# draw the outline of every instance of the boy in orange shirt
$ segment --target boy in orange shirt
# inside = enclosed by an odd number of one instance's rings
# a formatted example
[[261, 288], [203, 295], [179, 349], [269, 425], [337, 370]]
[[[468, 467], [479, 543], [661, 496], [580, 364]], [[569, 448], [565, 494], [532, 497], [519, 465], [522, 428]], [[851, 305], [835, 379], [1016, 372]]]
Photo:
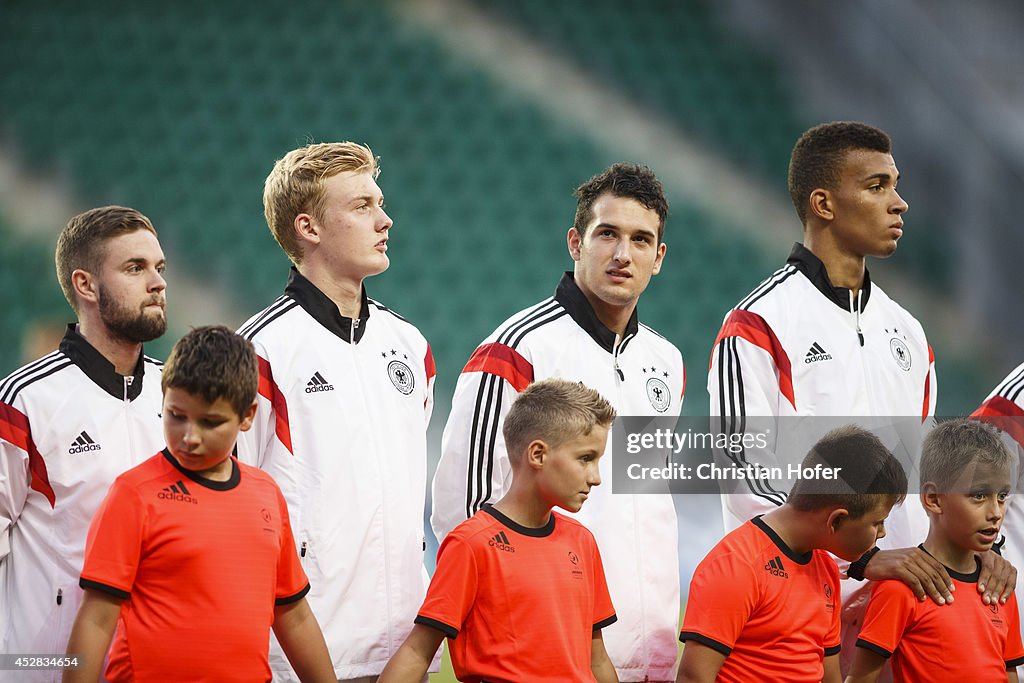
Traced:
[[907, 478], [900, 464], [874, 434], [852, 425], [831, 431], [817, 443], [803, 461], [802, 468], [839, 468], [839, 479], [798, 479], [784, 505], [762, 516], [755, 517], [724, 537], [699, 564], [692, 579], [680, 638], [685, 644], [676, 683], [744, 683], [754, 680], [785, 680], [789, 683], [839, 683], [841, 679], [838, 658], [840, 647], [840, 573], [833, 555], [854, 562], [885, 535], [884, 522], [893, 506], [905, 497]]
[[875, 683], [888, 659], [892, 659], [894, 681], [1018, 681], [1015, 667], [1024, 664], [1024, 646], [1021, 641], [1016, 593], [1005, 602], [986, 605], [974, 594], [980, 571], [979, 554], [990, 550], [999, 535], [1011, 486], [1014, 457], [993, 427], [975, 420], [957, 419], [941, 423], [930, 432], [923, 443], [920, 470], [920, 497], [930, 520], [929, 534], [920, 548], [942, 562], [962, 598], [944, 606], [918, 600], [901, 581], [881, 581], [874, 587], [857, 643], [857, 650], [847, 683]]
[[85, 592], [68, 644], [68, 654], [78, 656], [80, 668], [65, 671], [64, 681], [97, 681], [113, 635], [105, 676], [110, 682], [138, 680], [241, 681], [271, 680], [268, 656], [270, 625], [304, 681], [336, 681], [322, 633], [304, 597], [310, 586], [297, 557], [284, 498], [275, 482], [259, 469], [239, 463], [231, 455], [238, 433], [249, 428], [256, 408], [257, 363], [252, 344], [224, 327], [202, 327], [187, 333], [174, 347], [162, 373], [164, 435], [168, 447], [116, 479], [90, 526], [80, 583]]
[[598, 548], [591, 533], [572, 518], [553, 511], [554, 506], [577, 513], [592, 487], [601, 484], [598, 466], [615, 412], [600, 394], [580, 384], [556, 378], [534, 382], [516, 398], [502, 426], [514, 477], [508, 493], [492, 506], [487, 505], [448, 534], [439, 549], [437, 568], [410, 635], [386, 666], [379, 680], [383, 683], [420, 682], [443, 639], [448, 636], [454, 672], [460, 681], [559, 683], [567, 681], [617, 682], [616, 674], [605, 650], [600, 630], [616, 621]]

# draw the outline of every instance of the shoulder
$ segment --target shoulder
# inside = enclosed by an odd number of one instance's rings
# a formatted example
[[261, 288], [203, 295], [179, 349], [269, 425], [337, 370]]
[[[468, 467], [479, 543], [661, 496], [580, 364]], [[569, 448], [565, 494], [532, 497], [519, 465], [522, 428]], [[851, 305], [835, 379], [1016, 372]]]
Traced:
[[[27, 391], [46, 391], [51, 389], [56, 381], [63, 383], [64, 379], [62, 375], [69, 371], [76, 372], [77, 368], [71, 359], [59, 351], [54, 351], [33, 362], [29, 363], [14, 371], [0, 382], [0, 403], [12, 405], [21, 393]], [[61, 384], [66, 392], [67, 387]]]
[[876, 283], [872, 281], [871, 298], [867, 306], [866, 310], [877, 301], [877, 305], [884, 310], [886, 314], [894, 316], [900, 319], [907, 332], [918, 338], [926, 344], [926, 336], [922, 325], [907, 309], [893, 299]]
[[411, 321], [379, 302], [373, 299], [368, 299], [368, 304], [371, 310], [371, 325], [376, 323], [386, 325], [400, 334], [416, 339], [426, 344], [426, 339], [422, 333]]
[[[280, 322], [284, 317], [294, 317], [295, 313], [302, 311], [297, 301], [286, 295], [281, 295], [272, 304], [250, 318], [238, 329], [238, 334], [251, 341], [259, 335], [266, 334], [273, 330], [282, 329]], [[286, 326], [286, 332], [292, 331], [290, 325]]]
[[111, 488], [112, 496], [116, 489], [122, 494], [126, 492], [139, 492], [165, 479], [172, 468], [161, 451], [135, 466], [125, 471], [116, 478]]
[[485, 339], [485, 343], [498, 343], [516, 349], [528, 340], [541, 338], [560, 329], [565, 320], [571, 320], [565, 308], [551, 296], [534, 305], [524, 309], [507, 318]]
[[790, 264], [786, 264], [761, 282], [736, 304], [733, 310], [740, 310], [751, 311], [761, 314], [767, 313], [784, 306], [796, 295], [800, 293], [809, 283], [796, 267]]

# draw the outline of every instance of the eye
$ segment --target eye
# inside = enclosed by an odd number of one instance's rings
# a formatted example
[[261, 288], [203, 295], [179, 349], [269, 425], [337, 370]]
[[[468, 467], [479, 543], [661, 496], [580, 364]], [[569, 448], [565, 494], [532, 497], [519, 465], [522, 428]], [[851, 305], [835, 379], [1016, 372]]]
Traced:
[[165, 263], [161, 263], [157, 265], [156, 270], [159, 274], [163, 274], [166, 270], [166, 265]]
[[638, 235], [634, 237], [634, 241], [639, 242], [645, 244], [650, 244], [652, 240], [650, 236], [646, 235]]
[[133, 274], [142, 272], [142, 268], [136, 263], [131, 263], [126, 267], [126, 272]]
[[1001, 491], [998, 495], [998, 498], [999, 502], [1004, 502], [1007, 500], [1009, 496], [1009, 492], [1005, 491]]
[[203, 428], [208, 429], [214, 429], [218, 427], [223, 424], [223, 420], [205, 419], [200, 420], [200, 424]]

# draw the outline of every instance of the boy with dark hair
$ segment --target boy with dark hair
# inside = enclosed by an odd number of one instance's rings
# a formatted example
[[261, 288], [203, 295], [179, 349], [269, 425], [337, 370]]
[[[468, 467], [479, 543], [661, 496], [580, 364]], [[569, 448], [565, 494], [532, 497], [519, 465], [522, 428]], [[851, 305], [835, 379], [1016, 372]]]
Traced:
[[80, 583], [86, 594], [71, 633], [67, 653], [80, 657], [80, 668], [66, 671], [64, 681], [98, 681], [107, 648], [114, 637], [104, 677], [110, 681], [155, 680], [171, 676], [195, 681], [270, 681], [268, 653], [270, 625], [303, 681], [335, 681], [326, 644], [305, 598], [310, 586], [297, 557], [284, 498], [274, 481], [259, 469], [239, 463], [230, 456], [239, 432], [249, 429], [256, 409], [257, 361], [251, 344], [225, 327], [197, 327], [183, 337], [172, 350], [162, 376], [165, 449], [117, 478], [90, 526]]
[[[678, 417], [683, 400], [685, 372], [679, 349], [641, 321], [637, 303], [663, 265], [667, 247], [664, 240], [668, 205], [661, 183], [649, 167], [618, 162], [577, 187], [575, 222], [565, 236], [573, 268], [563, 274], [552, 296], [511, 316], [477, 346], [460, 374], [442, 440], [442, 453], [433, 479], [431, 525], [439, 540], [487, 503], [498, 500], [510, 489], [512, 468], [500, 427], [517, 395], [533, 381], [555, 376], [580, 382], [607, 397], [621, 415]], [[680, 591], [677, 516], [670, 494], [614, 494], [606, 487], [596, 491], [578, 518], [594, 533], [604, 558], [608, 585], [618, 607], [618, 622], [603, 634], [608, 653], [621, 681], [663, 683], [674, 676], [678, 647], [673, 635], [678, 625]], [[603, 460], [606, 476], [612, 459]]]
[[573, 519], [552, 511], [555, 506], [576, 513], [601, 479], [598, 467], [616, 411], [596, 391], [562, 379], [546, 379], [530, 385], [519, 395], [505, 419], [503, 430], [514, 475], [510, 489], [496, 504], [485, 506], [447, 535], [439, 550], [437, 567], [413, 630], [382, 673], [381, 683], [420, 682], [442, 640], [448, 636], [454, 672], [460, 681], [508, 681], [554, 682], [596, 680], [602, 683], [619, 680], [604, 648], [601, 629], [616, 621], [597, 545], [589, 531]]
[[903, 468], [875, 435], [852, 425], [832, 431], [820, 440], [803, 461], [804, 469], [820, 463], [839, 470], [840, 480], [800, 480], [786, 503], [763, 516], [757, 516], [729, 534], [712, 549], [695, 570], [679, 640], [686, 642], [676, 683], [744, 682], [754, 680], [784, 680], [794, 683], [838, 683], [841, 679], [838, 657], [840, 646], [840, 571], [830, 553], [847, 560], [857, 559], [885, 534], [884, 522], [893, 506], [905, 496], [907, 481]]
[[[857, 643], [857, 649], [848, 683], [875, 683], [887, 660], [891, 658], [895, 681], [1018, 681], [1015, 667], [1024, 664], [1024, 646], [1021, 641], [1016, 594], [1004, 604], [995, 602], [987, 606], [980, 599], [967, 597], [944, 607], [918, 600], [902, 582], [888, 580], [875, 585]], [[923, 443], [920, 470], [920, 497], [931, 521], [928, 537], [919, 547], [942, 563], [960, 591], [969, 596], [980, 575], [979, 553], [989, 552], [999, 535], [1011, 486], [1014, 457], [993, 427], [975, 420], [957, 419], [943, 422], [930, 432]]]

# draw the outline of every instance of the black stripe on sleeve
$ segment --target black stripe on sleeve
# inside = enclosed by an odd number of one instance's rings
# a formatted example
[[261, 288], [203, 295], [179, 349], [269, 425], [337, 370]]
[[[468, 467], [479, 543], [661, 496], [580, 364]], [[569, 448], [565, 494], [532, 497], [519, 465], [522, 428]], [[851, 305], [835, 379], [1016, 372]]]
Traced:
[[310, 584], [307, 582], [306, 586], [296, 594], [275, 599], [275, 606], [281, 606], [295, 603], [304, 598], [311, 588]]
[[434, 619], [420, 615], [417, 615], [414, 620], [415, 624], [423, 625], [441, 631], [448, 638], [454, 639], [458, 636], [459, 630], [449, 625]]
[[90, 580], [84, 578], [80, 578], [79, 584], [82, 589], [90, 589], [99, 591], [120, 599], [126, 599], [130, 597], [130, 593], [106, 584]]
[[613, 614], [611, 616], [598, 622], [593, 625], [593, 631], [598, 631], [607, 627], [611, 625], [617, 621], [617, 615]]
[[726, 656], [731, 655], [732, 648], [724, 644], [698, 633], [684, 631], [680, 633], [679, 639], [681, 642], [694, 641], [712, 649]]
[[856, 647], [860, 647], [873, 652], [887, 659], [891, 657], [892, 653], [886, 649], [862, 639], [858, 638], [856, 642]]
[[1008, 671], [1014, 669], [1019, 666], [1024, 665], [1024, 657], [1020, 657], [1012, 660], [1006, 660], [1005, 664]]
[[841, 650], [841, 645], [836, 645], [836, 646], [824, 648], [824, 657], [833, 656], [839, 654]]

